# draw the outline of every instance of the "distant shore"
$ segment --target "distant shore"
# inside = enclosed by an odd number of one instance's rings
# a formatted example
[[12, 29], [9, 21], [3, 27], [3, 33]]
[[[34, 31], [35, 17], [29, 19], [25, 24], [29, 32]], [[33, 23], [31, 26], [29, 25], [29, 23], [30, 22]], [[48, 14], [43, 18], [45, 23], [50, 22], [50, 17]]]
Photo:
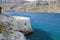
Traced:
[[[17, 5], [19, 6], [13, 5], [4, 5], [2, 6], [3, 10], [4, 11], [8, 11], [9, 9], [9, 11], [22, 12], [49, 12], [60, 13], [60, 5], [58, 4], [53, 4], [42, 6], [36, 6], [36, 4], [32, 3], [26, 3], [23, 5]], [[12, 10], [11, 7], [14, 7]], [[15, 8], [15, 6], [16, 6], [16, 7]]]

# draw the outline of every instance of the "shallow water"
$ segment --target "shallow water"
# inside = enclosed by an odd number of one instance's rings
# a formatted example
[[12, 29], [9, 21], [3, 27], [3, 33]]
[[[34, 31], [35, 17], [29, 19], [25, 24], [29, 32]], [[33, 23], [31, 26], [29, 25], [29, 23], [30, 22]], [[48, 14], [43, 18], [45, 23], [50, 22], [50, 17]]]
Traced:
[[31, 40], [60, 40], [60, 14], [58, 12], [57, 14], [55, 13], [50, 14], [46, 13], [33, 12], [6, 12], [5, 14], [9, 15], [10, 16], [21, 16], [30, 17], [31, 19], [30, 18], [31, 22], [31, 25], [34, 30], [35, 31], [31, 34], [26, 36]]

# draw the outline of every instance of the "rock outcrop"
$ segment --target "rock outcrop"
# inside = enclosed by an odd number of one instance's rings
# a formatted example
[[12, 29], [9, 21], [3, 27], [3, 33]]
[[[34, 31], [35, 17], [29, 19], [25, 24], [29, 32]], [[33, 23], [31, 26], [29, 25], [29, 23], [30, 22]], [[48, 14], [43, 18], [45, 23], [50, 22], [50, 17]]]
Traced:
[[[19, 21], [15, 19], [14, 17], [7, 16], [8, 15], [0, 14], [0, 27], [2, 28], [0, 29], [1, 31], [0, 31], [1, 33], [0, 33], [0, 40], [27, 40], [26, 37], [24, 36], [24, 34], [32, 32], [32, 28], [31, 28], [31, 25], [27, 23], [30, 23], [29, 20], [24, 20], [24, 19], [22, 20], [19, 19]], [[20, 22], [19, 21], [20, 21]]]
[[[0, 14], [0, 25], [4, 25], [0, 27], [3, 27], [3, 31], [0, 35], [0, 39], [1, 38], [0, 40], [25, 40], [27, 39], [26, 38], [23, 33], [17, 31], [18, 27], [17, 28], [18, 24], [17, 26], [17, 21], [13, 18], [3, 14]], [[1, 29], [1, 31], [2, 31], [2, 30]], [[14, 39], [12, 39], [12, 38], [13, 38]], [[24, 39], [24, 38], [25, 38], [25, 39]]]
[[12, 16], [16, 21], [17, 19], [18, 31], [24, 32], [22, 33], [27, 34], [28, 34], [32, 32], [33, 32], [33, 31], [30, 24], [30, 18], [26, 17], [18, 16]]

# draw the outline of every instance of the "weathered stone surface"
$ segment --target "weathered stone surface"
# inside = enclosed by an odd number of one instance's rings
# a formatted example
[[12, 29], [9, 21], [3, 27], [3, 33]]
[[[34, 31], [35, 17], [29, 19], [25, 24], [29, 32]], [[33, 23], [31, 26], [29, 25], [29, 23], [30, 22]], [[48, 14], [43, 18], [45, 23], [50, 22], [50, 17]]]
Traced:
[[27, 34], [33, 31], [30, 24], [30, 18], [22, 17], [15, 17], [17, 16], [12, 17], [2, 14], [0, 14], [0, 25], [2, 25], [3, 30], [1, 31], [3, 31], [0, 35], [0, 40], [26, 40], [26, 36], [25, 38], [24, 34]]
[[11, 40], [26, 40], [26, 38], [23, 33], [19, 32], [13, 32], [15, 33], [11, 33], [9, 37], [10, 39]]
[[6, 26], [10, 26], [9, 27], [14, 29], [17, 30], [18, 29], [17, 25], [18, 27], [17, 22], [14, 18], [13, 18], [3, 14], [0, 14], [0, 23], [1, 23]]
[[3, 40], [4, 38], [3, 34], [0, 34], [0, 40]]
[[[17, 21], [13, 18], [9, 16], [2, 14], [0, 14], [0, 25], [4, 25], [1, 27], [3, 27], [3, 31], [0, 35], [0, 40], [22, 40], [26, 40], [26, 39], [23, 33], [19, 32], [18, 32], [17, 28], [18, 29]], [[15, 37], [14, 38], [14, 36], [15, 36]], [[16, 37], [18, 38], [15, 38]], [[12, 39], [12, 38], [13, 38], [14, 39]]]
[[11, 27], [9, 29], [17, 30], [24, 33], [25, 34], [27, 34], [33, 31], [30, 24], [30, 18], [24, 17], [19, 17], [17, 16], [11, 17], [4, 15], [0, 15], [0, 23], [1, 21], [4, 25], [9, 24], [7, 26]]
[[18, 31], [24, 32], [22, 33], [27, 34], [28, 34], [32, 32], [33, 32], [32, 27], [31, 29], [30, 18], [26, 17], [18, 16], [13, 16], [11, 17], [15, 18], [16, 21], [17, 19]]

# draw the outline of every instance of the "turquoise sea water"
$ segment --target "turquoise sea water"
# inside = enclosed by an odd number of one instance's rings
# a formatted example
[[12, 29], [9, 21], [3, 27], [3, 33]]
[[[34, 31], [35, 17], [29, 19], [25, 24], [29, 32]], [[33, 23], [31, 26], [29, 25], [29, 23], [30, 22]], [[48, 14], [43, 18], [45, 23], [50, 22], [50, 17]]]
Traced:
[[31, 25], [34, 30], [35, 31], [31, 34], [26, 36], [28, 37], [26, 38], [29, 38], [31, 40], [60, 40], [60, 14], [58, 13], [53, 13], [49, 14], [45, 12], [46, 13], [39, 12], [41, 13], [37, 12], [7, 12], [4, 14], [6, 14], [10, 16], [20, 16], [29, 17], [31, 22]]

